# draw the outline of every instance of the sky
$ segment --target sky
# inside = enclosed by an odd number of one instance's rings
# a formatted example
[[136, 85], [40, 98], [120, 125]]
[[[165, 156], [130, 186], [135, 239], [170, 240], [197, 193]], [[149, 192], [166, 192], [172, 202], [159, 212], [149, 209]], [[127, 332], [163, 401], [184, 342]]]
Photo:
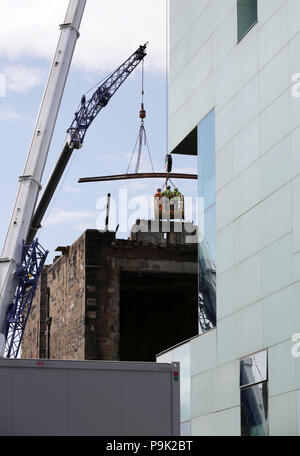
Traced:
[[[57, 246], [70, 245], [87, 229], [104, 229], [106, 195], [109, 191], [112, 195], [110, 226], [111, 231], [122, 221], [117, 237], [128, 238], [130, 226], [136, 218], [151, 218], [151, 204], [155, 190], [164, 183], [155, 179], [79, 184], [77, 178], [125, 173], [137, 139], [140, 124], [139, 113], [141, 101], [142, 74], [140, 64], [116, 93], [94, 121], [88, 131], [82, 148], [74, 153], [45, 216], [37, 238], [49, 252], [48, 263], [52, 261]], [[166, 7], [166, 0], [116, 0], [109, 2], [102, 0], [88, 0], [80, 28], [80, 37], [77, 42], [50, 148], [42, 182], [44, 187], [57, 159], [66, 137], [66, 131], [73, 121], [74, 115], [82, 96], [123, 62], [142, 44], [149, 41], [145, 64], [144, 101], [147, 112], [145, 127], [155, 172], [164, 171], [164, 161], [167, 150], [167, 80], [168, 74], [167, 57], [168, 53]], [[69, 0], [1, 0], [0, 29], [0, 83], [5, 80], [5, 91], [0, 86], [0, 124], [2, 159], [0, 186], [1, 192], [0, 245], [3, 245], [18, 187], [18, 177], [22, 175], [45, 85], [60, 34], [59, 24], [63, 23]], [[197, 172], [196, 157], [173, 156], [173, 172]], [[197, 192], [196, 181], [178, 181], [174, 182], [186, 197], [195, 198]], [[140, 171], [152, 171], [146, 149], [144, 147]], [[134, 170], [134, 161], [129, 171]]]

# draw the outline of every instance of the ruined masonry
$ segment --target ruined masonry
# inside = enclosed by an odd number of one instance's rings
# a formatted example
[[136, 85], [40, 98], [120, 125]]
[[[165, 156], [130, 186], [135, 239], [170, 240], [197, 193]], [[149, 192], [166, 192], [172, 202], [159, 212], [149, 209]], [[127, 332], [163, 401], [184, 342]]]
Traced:
[[184, 233], [176, 233], [176, 228], [173, 222], [169, 234], [139, 232], [134, 225], [129, 240], [118, 240], [115, 232], [85, 231], [72, 246], [56, 248], [62, 255], [55, 258], [53, 264], [45, 267], [39, 284], [25, 332], [22, 347], [22, 358], [48, 358], [52, 359], [154, 361], [156, 354], [182, 341], [198, 334], [197, 277], [197, 243], [186, 243]]

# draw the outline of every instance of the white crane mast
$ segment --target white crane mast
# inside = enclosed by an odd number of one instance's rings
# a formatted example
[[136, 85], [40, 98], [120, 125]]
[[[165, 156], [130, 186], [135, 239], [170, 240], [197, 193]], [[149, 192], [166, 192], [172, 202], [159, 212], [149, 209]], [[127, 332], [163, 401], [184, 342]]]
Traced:
[[15, 275], [16, 268], [20, 259], [22, 240], [26, 240], [40, 189], [44, 169], [65, 85], [77, 40], [79, 36], [79, 29], [85, 6], [87, 0], [70, 0], [64, 23], [60, 25], [60, 36], [48, 79], [35, 127], [23, 175], [19, 179], [19, 188], [16, 200], [0, 260], [0, 356], [3, 356], [5, 345], [5, 338], [4, 333], [7, 309], [14, 298], [17, 281]]

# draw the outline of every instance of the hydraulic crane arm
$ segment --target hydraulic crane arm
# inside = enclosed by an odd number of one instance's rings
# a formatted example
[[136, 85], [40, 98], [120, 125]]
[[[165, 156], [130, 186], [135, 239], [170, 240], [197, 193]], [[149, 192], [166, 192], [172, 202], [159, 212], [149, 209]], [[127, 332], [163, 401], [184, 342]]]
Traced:
[[23, 241], [27, 236], [41, 186], [41, 181], [54, 128], [70, 65], [77, 40], [79, 36], [79, 28], [87, 0], [70, 0], [64, 23], [60, 26], [61, 32], [37, 120], [23, 175], [20, 179], [19, 189], [0, 260], [0, 357], [3, 353], [5, 344], [5, 330], [7, 309], [13, 304], [18, 282], [17, 269], [21, 259], [21, 253], [23, 249]]
[[59, 158], [53, 170], [43, 194], [39, 202], [33, 217], [27, 239], [27, 244], [31, 243], [41, 225], [42, 220], [71, 156], [74, 149], [78, 149], [82, 146], [86, 132], [89, 127], [102, 108], [106, 106], [111, 98], [127, 78], [143, 59], [146, 55], [146, 44], [142, 45], [101, 84], [87, 101], [83, 95], [80, 108], [76, 113], [73, 121], [70, 127], [67, 131], [68, 135]]

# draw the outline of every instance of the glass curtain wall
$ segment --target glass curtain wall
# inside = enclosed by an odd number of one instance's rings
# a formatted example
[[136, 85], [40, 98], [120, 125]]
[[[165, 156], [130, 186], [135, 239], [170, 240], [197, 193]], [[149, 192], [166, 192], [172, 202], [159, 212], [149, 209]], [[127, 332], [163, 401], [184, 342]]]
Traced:
[[268, 427], [268, 382], [267, 355], [267, 351], [263, 351], [252, 355], [240, 361], [240, 377], [241, 399], [241, 436], [267, 436], [269, 432]]
[[213, 109], [199, 124], [197, 129], [198, 157], [199, 209], [199, 304], [199, 334], [216, 327], [216, 183], [215, 160], [215, 112]]

